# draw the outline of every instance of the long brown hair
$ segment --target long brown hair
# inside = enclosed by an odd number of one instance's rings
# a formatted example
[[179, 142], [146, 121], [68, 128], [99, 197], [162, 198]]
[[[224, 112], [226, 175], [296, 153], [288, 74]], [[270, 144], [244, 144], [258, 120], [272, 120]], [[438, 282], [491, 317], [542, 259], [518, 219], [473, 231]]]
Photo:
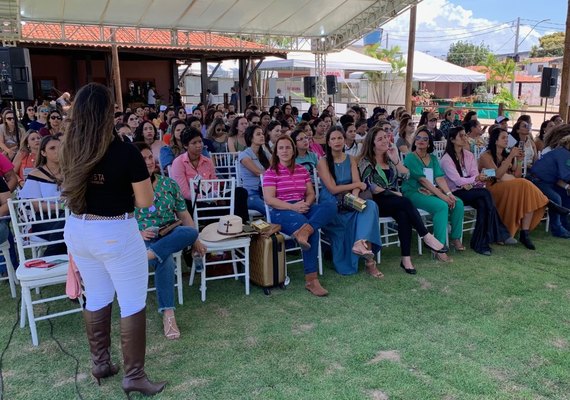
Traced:
[[104, 156], [113, 140], [114, 104], [110, 90], [106, 87], [97, 83], [89, 83], [78, 91], [71, 109], [70, 122], [61, 152], [60, 166], [64, 181], [62, 195], [66, 199], [67, 205], [72, 212], [78, 214], [84, 213], [86, 208], [86, 198], [87, 184], [94, 168]]
[[[359, 160], [363, 158], [369, 162], [374, 166], [376, 165], [376, 160], [375, 141], [376, 137], [379, 132], [386, 133], [381, 126], [373, 126], [365, 137], [362, 143], [362, 147], [359, 156]], [[384, 155], [384, 162], [388, 163], [389, 160], [386, 152]]]

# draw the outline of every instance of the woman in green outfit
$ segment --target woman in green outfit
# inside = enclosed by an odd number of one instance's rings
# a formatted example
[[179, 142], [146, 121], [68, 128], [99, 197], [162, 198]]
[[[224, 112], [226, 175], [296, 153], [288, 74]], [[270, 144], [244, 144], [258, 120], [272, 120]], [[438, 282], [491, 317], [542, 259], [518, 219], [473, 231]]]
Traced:
[[[460, 240], [462, 232], [464, 209], [463, 202], [452, 194], [445, 180], [445, 175], [436, 156], [432, 154], [434, 147], [433, 140], [426, 126], [420, 126], [416, 131], [412, 151], [404, 160], [404, 165], [410, 170], [410, 178], [403, 183], [402, 190], [404, 196], [410, 199], [415, 207], [427, 211], [432, 215], [434, 235], [441, 243], [446, 243], [446, 237], [448, 218], [451, 223], [451, 238], [450, 243], [457, 251], [464, 251], [465, 249]], [[433, 253], [440, 261], [449, 262], [453, 261], [444, 253]]]

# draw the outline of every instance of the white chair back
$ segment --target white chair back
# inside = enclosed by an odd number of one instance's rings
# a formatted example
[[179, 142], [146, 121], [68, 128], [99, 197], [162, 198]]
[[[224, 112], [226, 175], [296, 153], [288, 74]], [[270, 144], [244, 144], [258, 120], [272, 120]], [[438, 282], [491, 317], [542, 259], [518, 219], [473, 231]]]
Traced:
[[433, 154], [439, 159], [443, 156], [447, 142], [444, 140], [440, 141], [434, 141], [434, 150]]
[[69, 215], [69, 210], [63, 207], [63, 201], [58, 197], [49, 197], [47, 198], [24, 199], [18, 200], [9, 200], [8, 202], [18, 255], [21, 263], [25, 260], [31, 258], [26, 256], [26, 250], [29, 249], [34, 257], [40, 252], [40, 248], [50, 245], [64, 243], [63, 239], [48, 241], [43, 236], [55, 233], [60, 233], [63, 235], [63, 228], [53, 229], [39, 232], [36, 228], [36, 233], [34, 233], [34, 226], [46, 223], [62, 222], [62, 227], [64, 221]]
[[229, 179], [197, 180], [190, 180], [191, 196], [191, 200], [194, 207], [193, 214], [193, 218], [198, 227], [202, 227], [210, 223], [217, 222], [221, 215], [225, 215], [234, 214], [235, 204], [235, 193], [236, 181], [234, 177]]
[[221, 179], [227, 179], [236, 177], [238, 152], [226, 152], [224, 153], [211, 153], [211, 158], [216, 168], [216, 175]]

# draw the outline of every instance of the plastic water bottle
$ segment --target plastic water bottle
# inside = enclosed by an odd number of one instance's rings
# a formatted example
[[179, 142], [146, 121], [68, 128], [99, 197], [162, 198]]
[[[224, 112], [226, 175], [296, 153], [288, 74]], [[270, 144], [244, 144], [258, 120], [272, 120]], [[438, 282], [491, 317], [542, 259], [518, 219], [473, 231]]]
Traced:
[[196, 272], [202, 272], [203, 270], [203, 261], [202, 257], [198, 252], [194, 252], [193, 255], [193, 261], [195, 268]]

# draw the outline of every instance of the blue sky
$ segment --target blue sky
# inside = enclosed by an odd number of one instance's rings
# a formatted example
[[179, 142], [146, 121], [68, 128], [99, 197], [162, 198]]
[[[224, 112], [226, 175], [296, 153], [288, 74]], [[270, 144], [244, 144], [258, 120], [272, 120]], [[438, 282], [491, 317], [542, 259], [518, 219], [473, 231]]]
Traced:
[[[538, 43], [538, 38], [545, 34], [565, 30], [565, 20], [568, 4], [565, 0], [423, 0], [418, 6], [416, 50], [426, 51], [435, 56], [445, 56], [451, 44], [459, 40], [468, 41], [477, 44], [483, 43], [489, 46], [492, 51], [498, 54], [512, 52], [514, 48], [515, 38], [515, 20], [520, 16], [521, 22], [519, 41], [519, 51], [530, 50], [531, 46]], [[385, 48], [386, 35], [388, 38], [388, 47], [397, 45], [406, 50], [409, 24], [409, 11], [383, 26], [385, 33], [382, 44]], [[544, 19], [549, 19], [548, 21], [535, 24]]]

